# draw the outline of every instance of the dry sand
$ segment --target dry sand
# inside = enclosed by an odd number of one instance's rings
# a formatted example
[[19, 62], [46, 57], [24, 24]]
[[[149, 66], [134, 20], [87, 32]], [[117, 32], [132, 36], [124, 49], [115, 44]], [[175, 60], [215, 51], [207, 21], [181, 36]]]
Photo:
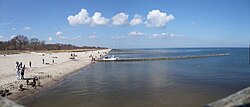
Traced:
[[[18, 54], [3, 56], [5, 55], [0, 55], [0, 90], [5, 90], [5, 89], [9, 90], [12, 94], [7, 97], [13, 100], [17, 100], [27, 95], [32, 94], [41, 90], [43, 86], [44, 87], [48, 87], [50, 83], [50, 85], [55, 83], [64, 77], [88, 65], [92, 62], [90, 57], [88, 56], [92, 55], [95, 57], [100, 57], [100, 55], [104, 55], [105, 52], [109, 52], [111, 50], [109, 49], [104, 49], [106, 50], [101, 50], [82, 52], [73, 52], [78, 56], [74, 59], [69, 59], [72, 52], [50, 53], [34, 53], [36, 52]], [[31, 78], [35, 76], [37, 76], [38, 77], [40, 82], [42, 87], [38, 87], [33, 87], [29, 85], [26, 85], [26, 81], [24, 80], [18, 80], [17, 78], [16, 67], [16, 61], [22, 62], [26, 66], [25, 77], [26, 78]], [[19, 89], [19, 87], [22, 83], [26, 89], [27, 90], [21, 91]], [[29, 65], [29, 61], [33, 62], [32, 63], [32, 67], [30, 69]], [[42, 64], [42, 59], [44, 59], [47, 64]], [[55, 63], [51, 63], [54, 58]]]

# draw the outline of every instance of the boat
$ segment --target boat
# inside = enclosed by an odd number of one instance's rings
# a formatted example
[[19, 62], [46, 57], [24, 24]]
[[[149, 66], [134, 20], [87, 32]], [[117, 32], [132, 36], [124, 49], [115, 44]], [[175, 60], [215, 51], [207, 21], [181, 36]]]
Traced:
[[107, 56], [102, 59], [103, 60], [113, 61], [114, 60], [118, 60], [119, 58], [114, 56], [113, 54], [111, 57], [109, 57]]

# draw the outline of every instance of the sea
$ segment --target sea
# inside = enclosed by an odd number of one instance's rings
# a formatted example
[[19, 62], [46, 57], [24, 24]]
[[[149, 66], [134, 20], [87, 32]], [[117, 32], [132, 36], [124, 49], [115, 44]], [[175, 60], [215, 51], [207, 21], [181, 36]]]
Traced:
[[195, 58], [172, 60], [137, 61], [121, 62], [97, 62], [83, 68], [77, 73], [62, 81], [57, 85], [22, 101], [21, 104], [30, 107], [200, 107], [225, 97], [250, 86], [250, 75], [249, 52], [249, 48], [160, 48], [149, 49], [145, 48], [143, 49], [113, 49], [109, 54], [123, 59], [130, 58], [162, 58], [171, 57], [194, 56], [217, 54], [229, 54], [226, 56], [200, 58]]

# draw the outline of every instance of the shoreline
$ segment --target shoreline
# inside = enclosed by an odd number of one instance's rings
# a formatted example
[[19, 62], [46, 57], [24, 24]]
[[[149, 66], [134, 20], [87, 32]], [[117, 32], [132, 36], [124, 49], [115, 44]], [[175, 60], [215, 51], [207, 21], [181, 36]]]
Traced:
[[[47, 83], [43, 84], [46, 86], [39, 88], [41, 89], [34, 92], [32, 92], [28, 95], [22, 96], [24, 97], [9, 98], [11, 100], [17, 103], [18, 104], [22, 104], [22, 103], [30, 98], [34, 97], [36, 95], [41, 94], [45, 91], [53, 88], [58, 86], [64, 82], [64, 81], [73, 76], [76, 75], [82, 71], [85, 71], [83, 70], [89, 67], [89, 66], [95, 63], [96, 62], [92, 62], [89, 64], [84, 66], [79, 69], [75, 70], [72, 72], [68, 74], [62, 75], [64, 76], [59, 77], [57, 81], [51, 81]], [[22, 95], [26, 93], [21, 93]]]
[[[102, 49], [104, 50], [100, 50], [81, 52], [73, 52], [78, 55], [75, 60], [71, 60], [69, 57], [70, 53], [68, 52], [56, 53], [51, 53], [41, 56], [40, 53], [30, 54], [32, 53], [19, 54], [4, 56], [0, 56], [0, 58], [4, 60], [1, 65], [1, 62], [0, 65], [0, 79], [2, 80], [0, 83], [0, 90], [5, 90], [5, 89], [9, 90], [11, 94], [5, 97], [16, 102], [20, 102], [26, 98], [41, 92], [54, 86], [71, 76], [78, 73], [78, 72], [94, 63], [89, 56], [90, 54], [94, 56], [96, 58], [98, 58], [104, 55], [110, 51], [112, 50], [110, 49]], [[23, 62], [28, 60], [32, 60], [37, 63], [33, 64], [37, 66], [36, 67], [28, 69], [28, 70], [24, 72], [28, 72], [25, 75], [26, 78], [31, 77], [37, 76], [42, 86], [40, 87], [34, 87], [27, 85], [25, 80], [17, 80], [16, 77], [16, 72], [13, 67], [14, 67], [15, 62], [12, 61], [14, 60], [10, 60], [11, 58], [15, 60], [19, 60], [19, 59]], [[37, 64], [38, 62], [41, 63], [41, 58], [48, 59], [52, 57], [57, 56], [56, 63], [54, 64], [43, 65], [41, 64]], [[21, 92], [18, 88], [20, 84], [24, 84], [25, 90]], [[13, 66], [9, 66], [8, 64], [8, 63], [13, 64]], [[8, 65], [8, 66], [4, 66], [4, 65]], [[20, 58], [25, 57], [22, 59]], [[8, 62], [5, 64], [3, 63]]]

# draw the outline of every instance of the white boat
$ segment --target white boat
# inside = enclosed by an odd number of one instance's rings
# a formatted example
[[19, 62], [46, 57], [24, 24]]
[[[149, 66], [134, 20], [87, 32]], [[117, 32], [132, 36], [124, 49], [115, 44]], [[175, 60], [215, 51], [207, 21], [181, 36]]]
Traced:
[[119, 59], [119, 58], [114, 56], [113, 54], [111, 57], [109, 57], [107, 56], [102, 59], [103, 60], [107, 60], [111, 61]]

